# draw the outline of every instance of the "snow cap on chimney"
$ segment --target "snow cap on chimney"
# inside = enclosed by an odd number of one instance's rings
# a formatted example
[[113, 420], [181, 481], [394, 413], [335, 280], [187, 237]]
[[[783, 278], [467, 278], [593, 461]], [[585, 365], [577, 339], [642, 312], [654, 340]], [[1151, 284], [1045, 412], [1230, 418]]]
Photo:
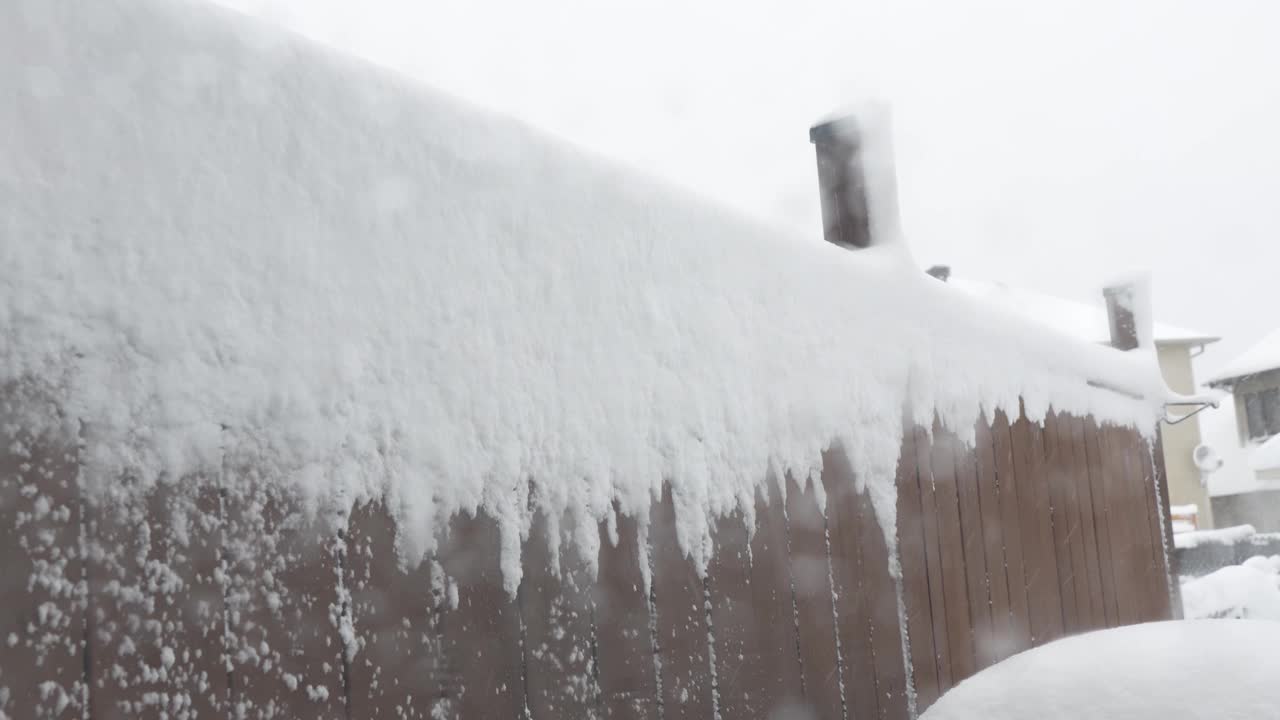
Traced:
[[1122, 350], [1132, 350], [1140, 347], [1149, 348], [1153, 346], [1153, 325], [1151, 305], [1150, 280], [1149, 276], [1140, 276], [1112, 283], [1105, 287], [1103, 292], [1106, 303], [1112, 346]]

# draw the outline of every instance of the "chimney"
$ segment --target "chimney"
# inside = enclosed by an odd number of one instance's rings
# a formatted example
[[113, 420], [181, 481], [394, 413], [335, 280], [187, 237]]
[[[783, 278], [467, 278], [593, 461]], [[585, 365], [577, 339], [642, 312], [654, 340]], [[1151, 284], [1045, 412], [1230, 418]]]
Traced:
[[859, 249], [890, 241], [898, 234], [895, 178], [887, 112], [870, 108], [864, 112], [813, 126], [810, 131], [810, 140], [815, 145], [825, 239], [848, 249]]
[[1136, 349], [1139, 345], [1139, 337], [1135, 314], [1136, 287], [1133, 283], [1105, 287], [1103, 291], [1106, 304], [1112, 347], [1126, 351]]

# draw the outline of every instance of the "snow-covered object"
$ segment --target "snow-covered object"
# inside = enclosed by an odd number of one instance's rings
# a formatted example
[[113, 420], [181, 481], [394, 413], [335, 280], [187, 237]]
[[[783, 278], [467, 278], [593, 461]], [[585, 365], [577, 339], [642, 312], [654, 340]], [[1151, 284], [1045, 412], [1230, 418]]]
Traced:
[[1263, 572], [1274, 574], [1280, 574], [1280, 555], [1265, 556], [1263, 555], [1254, 555], [1244, 561], [1241, 565]]
[[[1077, 339], [1093, 343], [1110, 343], [1110, 336], [1107, 313], [1100, 296], [1096, 303], [1083, 303], [997, 282], [991, 282], [953, 275], [948, 279], [948, 284], [1011, 310]], [[1202, 332], [1155, 321], [1153, 328], [1154, 342], [1158, 344], [1203, 344], [1216, 342], [1219, 338]]]
[[[927, 427], [934, 412], [967, 439], [980, 412], [998, 408], [1040, 419], [1049, 407], [1151, 431], [1165, 391], [1152, 357], [1075, 342], [923, 275], [889, 246], [855, 253], [763, 227], [529, 129], [229, 12], [186, 0], [16, 0], [0, 7], [0, 384], [16, 380], [40, 385], [83, 444], [84, 479], [93, 489], [130, 474], [133, 488], [247, 468], [297, 494], [309, 509], [344, 512], [355, 502], [384, 496], [398, 521], [400, 547], [410, 560], [429, 550], [448, 517], [481, 508], [500, 522], [507, 588], [520, 581], [520, 537], [539, 508], [593, 562], [599, 542], [598, 524], [615, 510], [645, 518], [664, 480], [673, 488], [680, 544], [701, 566], [711, 518], [741, 507], [751, 518], [754, 492], [771, 470], [805, 480], [820, 467], [822, 450], [839, 442], [868, 489], [887, 538], [894, 538], [894, 481], [903, 409]], [[27, 408], [29, 424], [50, 419], [45, 403]]]
[[1280, 434], [1257, 446], [1250, 454], [1250, 468], [1255, 471], [1261, 471], [1274, 470], [1280, 468]]
[[1188, 549], [1207, 544], [1228, 545], [1233, 545], [1247, 540], [1256, 534], [1256, 529], [1251, 525], [1246, 524], [1232, 527], [1181, 533], [1176, 534], [1174, 540], [1175, 547], [1179, 549]]
[[1202, 577], [1181, 584], [1184, 616], [1189, 619], [1208, 618], [1241, 618], [1280, 621], [1280, 580], [1275, 561], [1280, 561], [1280, 557], [1270, 558], [1255, 556], [1242, 565], [1225, 567]]
[[1198, 506], [1194, 504], [1189, 504], [1185, 505], [1173, 505], [1169, 508], [1172, 520], [1172, 530], [1174, 534], [1195, 531], [1197, 527]]
[[1082, 718], [1138, 720], [1255, 720], [1275, 717], [1280, 704], [1280, 652], [1280, 623], [1246, 621], [1190, 620], [1133, 625], [1069, 637], [1020, 653], [963, 681], [923, 714], [920, 720], [1078, 720]]
[[1218, 384], [1246, 376], [1280, 368], [1280, 328], [1267, 335], [1260, 341], [1230, 362], [1205, 382], [1211, 384]]

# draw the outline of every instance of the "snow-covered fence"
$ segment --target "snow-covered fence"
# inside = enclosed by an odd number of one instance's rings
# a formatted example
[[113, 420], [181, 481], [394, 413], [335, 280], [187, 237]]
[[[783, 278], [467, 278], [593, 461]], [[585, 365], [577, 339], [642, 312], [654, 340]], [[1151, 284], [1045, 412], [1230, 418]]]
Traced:
[[1174, 536], [1174, 565], [1179, 575], [1197, 577], [1205, 575], [1224, 567], [1240, 564], [1249, 558], [1258, 555], [1268, 556], [1280, 554], [1280, 533], [1258, 533], [1252, 525], [1242, 525], [1232, 527], [1181, 533]]
[[[813, 487], [768, 483], [757, 499], [754, 533], [741, 516], [725, 517], [715, 527], [708, 571], [702, 577], [677, 544], [676, 515], [669, 487], [644, 528], [625, 516], [602, 528], [597, 574], [565, 543], [552, 559], [546, 518], [538, 516], [523, 544], [525, 572], [514, 598], [504, 589], [499, 524], [486, 515], [455, 517], [435, 552], [416, 567], [404, 567], [395, 546], [395, 521], [381, 504], [359, 505], [348, 519], [309, 518], [251, 469], [228, 465], [222, 477], [194, 478], [118, 502], [81, 496], [76, 447], [22, 435], [8, 436], [0, 460], [0, 521], [4, 575], [0, 636], [7, 638], [0, 681], [7, 689], [6, 712], [39, 707], [56, 716], [124, 717], [169, 708], [172, 717], [448, 717], [588, 717], [659, 717], [759, 717], [789, 706], [803, 717], [907, 717], [974, 672], [1016, 652], [1070, 633], [1172, 616], [1158, 497], [1159, 455], [1135, 431], [1053, 412], [1042, 424], [996, 416], [978, 422], [972, 447], [941, 426], [906, 429], [897, 475], [901, 581], [890, 576], [888, 550], [867, 494], [857, 492], [853, 469], [839, 447], [826, 452], [820, 480], [825, 512]], [[910, 662], [904, 662], [902, 628], [908, 631]]]
[[866, 232], [837, 236], [858, 253], [779, 233], [576, 151], [529, 129], [195, 0], [17, 0], [0, 5], [0, 283], [0, 642], [0, 712], [11, 717], [521, 717], [763, 717], [791, 706], [797, 716], [902, 718], [986, 663], [1065, 633], [1170, 614], [1161, 471], [1147, 442], [1167, 394], [1151, 356], [1080, 343], [924, 276], [897, 243], [891, 186], [866, 175], [867, 203], [836, 206], [832, 218], [866, 216]]

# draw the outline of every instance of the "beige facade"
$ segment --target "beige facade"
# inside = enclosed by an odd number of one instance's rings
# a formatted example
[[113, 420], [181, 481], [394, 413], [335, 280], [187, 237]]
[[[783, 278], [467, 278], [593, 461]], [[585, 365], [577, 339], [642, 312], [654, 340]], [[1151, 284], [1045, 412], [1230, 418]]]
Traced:
[[[1171, 505], [1196, 505], [1198, 509], [1197, 524], [1200, 529], [1213, 528], [1212, 510], [1207, 488], [1193, 458], [1193, 451], [1202, 441], [1198, 418], [1192, 418], [1177, 424], [1161, 423], [1165, 462]], [[1174, 391], [1188, 395], [1196, 392], [1192, 363], [1192, 350], [1201, 346], [1183, 343], [1157, 343], [1159, 364], [1166, 383]]]

